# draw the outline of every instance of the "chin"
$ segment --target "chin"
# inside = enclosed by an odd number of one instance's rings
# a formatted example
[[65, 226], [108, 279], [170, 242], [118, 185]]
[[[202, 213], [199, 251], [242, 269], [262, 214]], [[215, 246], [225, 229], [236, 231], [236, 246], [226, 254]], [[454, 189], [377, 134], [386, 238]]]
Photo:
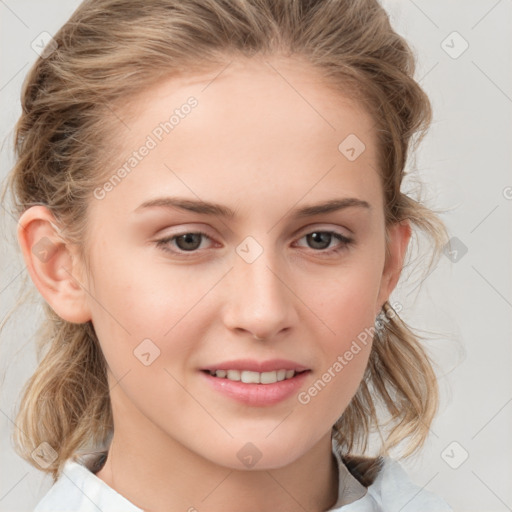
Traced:
[[[214, 446], [215, 442], [206, 449], [210, 452], [201, 454], [214, 463], [235, 470], [248, 470], [252, 471], [277, 469], [289, 465], [306, 453], [311, 447], [304, 443], [304, 437], [298, 434], [296, 439], [280, 436], [276, 432], [268, 438], [261, 435], [257, 438], [253, 436], [245, 436], [243, 441], [241, 436], [231, 440], [228, 447]], [[271, 438], [275, 433], [275, 439]]]

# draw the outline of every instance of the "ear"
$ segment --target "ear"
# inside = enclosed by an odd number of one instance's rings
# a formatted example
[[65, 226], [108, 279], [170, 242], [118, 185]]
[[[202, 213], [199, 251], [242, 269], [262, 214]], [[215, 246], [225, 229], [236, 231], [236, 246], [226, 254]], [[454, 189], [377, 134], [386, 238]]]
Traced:
[[18, 224], [17, 232], [18, 242], [21, 248], [26, 266], [35, 285], [41, 294], [57, 315], [68, 322], [77, 323], [84, 323], [92, 318], [87, 303], [87, 295], [81, 280], [78, 254], [75, 248], [62, 237], [55, 218], [47, 207], [38, 205], [29, 208], [22, 215]]
[[408, 244], [410, 240], [412, 232], [409, 221], [405, 220], [391, 226], [388, 231], [387, 238], [387, 244], [386, 259], [383, 271], [379, 293], [377, 303], [376, 315], [380, 312], [384, 303], [388, 300], [391, 293], [397, 284], [400, 277]]

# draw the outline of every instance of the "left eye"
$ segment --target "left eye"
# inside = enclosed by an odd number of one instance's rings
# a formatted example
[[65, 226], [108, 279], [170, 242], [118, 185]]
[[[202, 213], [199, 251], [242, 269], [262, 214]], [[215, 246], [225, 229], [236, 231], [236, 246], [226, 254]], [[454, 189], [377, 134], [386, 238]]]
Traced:
[[[322, 252], [328, 254], [338, 252], [344, 249], [351, 244], [353, 240], [339, 233], [331, 231], [314, 231], [307, 234], [300, 239], [306, 238], [309, 243], [313, 243], [314, 246]], [[336, 246], [327, 250], [324, 246], [327, 242], [327, 248], [333, 239], [333, 238], [341, 242]], [[317, 244], [321, 246], [322, 247], [318, 247]]]
[[[298, 240], [306, 239], [308, 243], [313, 244], [314, 252], [320, 252], [328, 254], [338, 252], [344, 249], [351, 244], [353, 240], [339, 233], [332, 231], [318, 231], [309, 232]], [[156, 241], [156, 245], [163, 250], [175, 254], [181, 254], [189, 252], [196, 252], [199, 248], [201, 244], [201, 237], [212, 240], [205, 232], [187, 232], [179, 234]], [[334, 238], [340, 242], [335, 248], [327, 249]], [[170, 243], [176, 244], [178, 250], [171, 248]]]

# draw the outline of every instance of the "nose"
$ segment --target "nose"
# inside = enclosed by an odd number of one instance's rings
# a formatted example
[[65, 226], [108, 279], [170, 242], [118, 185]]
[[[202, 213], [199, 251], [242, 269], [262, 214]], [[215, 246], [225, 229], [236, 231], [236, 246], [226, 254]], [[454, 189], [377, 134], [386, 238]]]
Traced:
[[270, 251], [265, 251], [254, 262], [248, 263], [242, 259], [237, 257], [234, 266], [227, 276], [228, 283], [226, 290], [223, 312], [223, 320], [225, 325], [229, 330], [241, 333], [245, 332], [260, 339], [269, 340], [273, 339], [281, 333], [291, 329], [295, 324], [298, 318], [297, 309], [297, 298], [293, 292], [293, 286], [289, 282], [289, 276], [274, 259], [265, 255]]

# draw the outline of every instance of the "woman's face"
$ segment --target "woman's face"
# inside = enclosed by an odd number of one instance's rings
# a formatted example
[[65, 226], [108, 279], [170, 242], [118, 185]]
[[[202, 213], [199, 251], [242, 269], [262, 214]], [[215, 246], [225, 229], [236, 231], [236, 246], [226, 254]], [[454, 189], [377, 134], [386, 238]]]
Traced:
[[[90, 316], [108, 364], [116, 435], [143, 445], [157, 438], [160, 446], [181, 446], [224, 467], [247, 468], [256, 460], [259, 468], [279, 467], [296, 459], [327, 435], [354, 395], [362, 378], [371, 347], [367, 333], [395, 283], [385, 272], [385, 237], [383, 204], [372, 119], [346, 97], [329, 91], [313, 72], [290, 60], [234, 61], [223, 72], [185, 79], [168, 80], [139, 96], [126, 112], [119, 111], [119, 137], [123, 148], [113, 164], [111, 178], [96, 190], [89, 209], [90, 273], [84, 279]], [[323, 212], [313, 207], [336, 202], [339, 207]], [[243, 383], [235, 378], [262, 380], [269, 383]], [[397, 229], [392, 240], [402, 235]]]

